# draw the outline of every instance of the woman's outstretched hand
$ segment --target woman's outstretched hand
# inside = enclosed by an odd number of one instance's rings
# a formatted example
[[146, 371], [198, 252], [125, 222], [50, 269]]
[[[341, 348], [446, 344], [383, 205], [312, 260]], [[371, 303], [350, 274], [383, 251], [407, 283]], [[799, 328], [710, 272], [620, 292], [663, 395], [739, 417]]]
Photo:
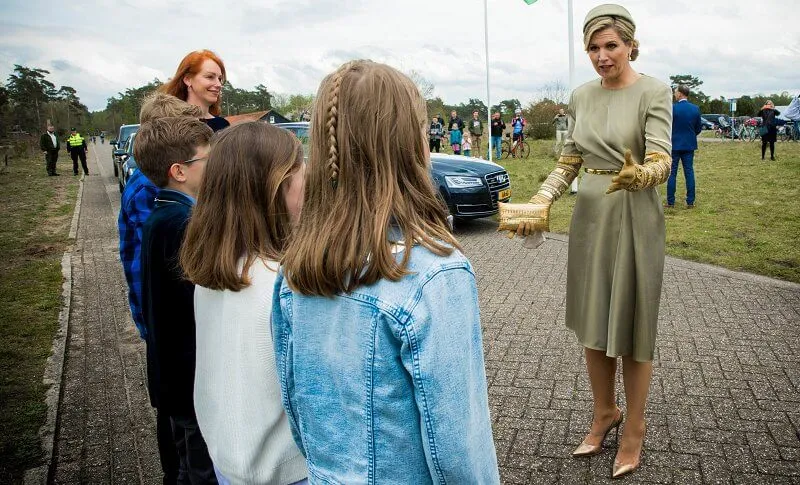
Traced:
[[625, 155], [625, 161], [623, 166], [618, 175], [612, 178], [612, 182], [605, 193], [608, 194], [627, 188], [635, 181], [636, 175], [637, 165], [634, 161], [630, 150], [626, 150]]

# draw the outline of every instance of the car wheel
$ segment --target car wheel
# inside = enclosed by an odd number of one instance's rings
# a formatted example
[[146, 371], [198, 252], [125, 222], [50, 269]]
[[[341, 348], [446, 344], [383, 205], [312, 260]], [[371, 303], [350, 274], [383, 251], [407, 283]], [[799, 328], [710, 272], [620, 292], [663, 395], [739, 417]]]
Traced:
[[118, 185], [120, 194], [121, 192], [122, 194], [124, 190], [124, 186], [122, 182], [122, 181], [118, 180]]

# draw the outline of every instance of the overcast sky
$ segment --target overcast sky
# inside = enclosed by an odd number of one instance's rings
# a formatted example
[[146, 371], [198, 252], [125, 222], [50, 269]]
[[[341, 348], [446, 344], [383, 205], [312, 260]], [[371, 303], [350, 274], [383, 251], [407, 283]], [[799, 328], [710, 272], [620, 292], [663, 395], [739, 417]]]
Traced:
[[[324, 76], [344, 61], [359, 57], [385, 62], [406, 71], [415, 70], [435, 84], [434, 94], [455, 105], [472, 97], [486, 98], [483, 0], [239, 0], [235, 1], [113, 0], [46, 2], [39, 0], [1, 0], [0, 7], [0, 78], [4, 83], [16, 64], [47, 69], [56, 86], [71, 85], [91, 111], [105, 108], [107, 98], [129, 87], [138, 87], [155, 78], [165, 80], [173, 74], [181, 58], [191, 50], [206, 48], [216, 51], [225, 62], [229, 80], [237, 87], [251, 89], [260, 82], [276, 93], [313, 93]], [[781, 92], [800, 93], [800, 3], [796, 0], [627, 0], [623, 3], [635, 18], [641, 53], [634, 66], [637, 70], [668, 82], [670, 74], [693, 74], [704, 80], [703, 91], [712, 97]], [[543, 86], [557, 82], [569, 85], [567, 0], [540, 0], [530, 7], [521, 0], [489, 0], [489, 47], [492, 102], [515, 97], [525, 103], [540, 95]], [[599, 0], [574, 0], [575, 81], [578, 85], [596, 77], [582, 48], [581, 30], [584, 16]]]

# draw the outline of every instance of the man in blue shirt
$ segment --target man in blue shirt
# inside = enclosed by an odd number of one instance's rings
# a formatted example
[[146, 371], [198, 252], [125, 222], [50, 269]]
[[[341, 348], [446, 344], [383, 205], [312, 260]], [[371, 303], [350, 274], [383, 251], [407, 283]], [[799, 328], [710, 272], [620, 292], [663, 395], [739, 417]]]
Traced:
[[687, 194], [686, 198], [687, 208], [693, 208], [695, 201], [695, 181], [693, 167], [694, 152], [697, 148], [697, 136], [702, 130], [701, 118], [699, 108], [687, 100], [691, 90], [684, 85], [678, 85], [673, 92], [676, 102], [673, 107], [672, 142], [672, 166], [667, 185], [667, 208], [674, 208], [677, 173], [679, 162], [682, 162], [686, 183]]

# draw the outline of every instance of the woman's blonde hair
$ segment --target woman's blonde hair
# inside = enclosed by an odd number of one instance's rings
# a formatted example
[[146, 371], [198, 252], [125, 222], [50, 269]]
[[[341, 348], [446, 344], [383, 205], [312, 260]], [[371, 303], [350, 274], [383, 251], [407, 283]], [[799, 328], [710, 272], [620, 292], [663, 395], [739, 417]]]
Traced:
[[635, 39], [635, 25], [626, 19], [621, 17], [611, 16], [600, 16], [593, 19], [587, 23], [584, 29], [584, 46], [586, 51], [588, 51], [591, 40], [595, 33], [599, 32], [608, 28], [612, 28], [620, 37], [627, 46], [632, 47], [631, 55], [629, 60], [634, 61], [638, 58], [639, 52], [639, 41]]
[[[299, 140], [289, 131], [262, 122], [254, 121], [239, 124], [221, 131], [213, 140], [197, 199], [182, 247], [180, 262], [186, 277], [195, 284], [211, 289], [239, 291], [249, 285], [248, 270], [257, 257], [279, 262], [291, 230], [291, 222], [282, 187], [303, 163], [302, 149]], [[239, 260], [243, 258], [244, 263], [240, 271]]]
[[[317, 94], [311, 125], [310, 151], [303, 208], [297, 229], [283, 260], [286, 279], [292, 289], [304, 294], [330, 296], [384, 279], [396, 281], [405, 276], [412, 245], [419, 244], [439, 255], [447, 255], [460, 246], [449, 232], [444, 205], [434, 190], [424, 129], [427, 125], [425, 104], [413, 82], [405, 75], [386, 65], [360, 59], [345, 64], [324, 79]], [[394, 258], [389, 230], [394, 224], [402, 234], [395, 239], [406, 246], [400, 263]]]

